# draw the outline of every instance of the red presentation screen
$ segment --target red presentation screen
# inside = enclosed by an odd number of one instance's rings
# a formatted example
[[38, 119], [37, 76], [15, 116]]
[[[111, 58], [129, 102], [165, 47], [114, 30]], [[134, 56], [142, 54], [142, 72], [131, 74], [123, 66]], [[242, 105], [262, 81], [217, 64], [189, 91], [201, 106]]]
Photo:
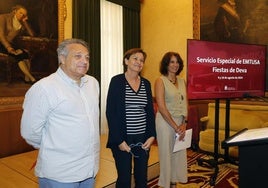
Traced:
[[188, 64], [187, 73], [187, 83], [188, 99], [214, 99], [237, 98], [247, 96], [256, 96], [263, 97], [265, 94], [265, 79], [266, 45], [235, 44], [233, 43], [224, 43], [204, 41], [189, 39], [187, 41], [187, 60]]

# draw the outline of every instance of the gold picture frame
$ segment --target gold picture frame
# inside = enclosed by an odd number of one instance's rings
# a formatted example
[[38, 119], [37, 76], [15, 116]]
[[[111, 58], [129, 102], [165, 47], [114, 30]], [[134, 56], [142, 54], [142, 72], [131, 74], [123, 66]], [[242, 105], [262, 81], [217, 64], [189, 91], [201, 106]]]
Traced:
[[200, 0], [193, 0], [193, 38], [196, 39], [200, 39]]
[[[58, 42], [61, 42], [64, 38], [64, 24], [66, 19], [67, 13], [66, 4], [66, 0], [58, 0]], [[8, 97], [0, 97], [0, 107], [3, 108], [15, 106], [22, 105], [24, 98], [24, 96], [14, 96], [16, 97], [10, 96], [6, 96]]]
[[64, 25], [67, 15], [66, 0], [58, 0], [58, 42], [60, 43], [64, 38]]

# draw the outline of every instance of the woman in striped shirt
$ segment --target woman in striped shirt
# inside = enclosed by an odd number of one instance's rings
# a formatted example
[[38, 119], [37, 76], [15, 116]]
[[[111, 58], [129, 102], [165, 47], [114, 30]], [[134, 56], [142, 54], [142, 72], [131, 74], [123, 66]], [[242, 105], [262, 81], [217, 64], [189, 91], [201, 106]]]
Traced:
[[141, 48], [133, 48], [126, 52], [123, 59], [123, 64], [125, 69], [125, 73], [114, 76], [111, 80], [108, 93], [107, 99], [106, 114], [108, 122], [109, 132], [107, 147], [111, 149], [114, 157], [118, 175], [116, 183], [116, 188], [130, 188], [131, 186], [132, 158], [134, 161], [134, 171], [135, 187], [140, 188], [147, 188], [147, 170], [149, 154], [149, 150], [156, 136], [155, 125], [155, 118], [153, 108], [153, 102], [150, 82], [146, 79], [140, 76], [140, 73], [143, 67], [146, 58], [146, 54]]

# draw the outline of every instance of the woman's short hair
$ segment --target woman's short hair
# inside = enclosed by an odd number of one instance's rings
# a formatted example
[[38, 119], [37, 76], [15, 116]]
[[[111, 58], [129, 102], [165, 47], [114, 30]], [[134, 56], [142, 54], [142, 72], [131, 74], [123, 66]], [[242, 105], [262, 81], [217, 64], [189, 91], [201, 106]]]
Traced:
[[177, 72], [176, 71], [176, 75], [179, 75], [181, 71], [182, 71], [184, 66], [183, 61], [179, 54], [176, 52], [167, 52], [163, 57], [160, 63], [160, 73], [164, 75], [167, 75], [168, 73], [168, 67], [170, 63], [171, 58], [174, 56], [175, 56], [179, 64], [179, 68]]
[[147, 56], [146, 52], [142, 51], [144, 50], [140, 48], [133, 48], [128, 50], [127, 50], [124, 55], [123, 57], [123, 61], [124, 71], [128, 70], [127, 69], [127, 65], [125, 63], [125, 59], [129, 59], [131, 55], [138, 53], [142, 53], [144, 58], [144, 62], [145, 61]]

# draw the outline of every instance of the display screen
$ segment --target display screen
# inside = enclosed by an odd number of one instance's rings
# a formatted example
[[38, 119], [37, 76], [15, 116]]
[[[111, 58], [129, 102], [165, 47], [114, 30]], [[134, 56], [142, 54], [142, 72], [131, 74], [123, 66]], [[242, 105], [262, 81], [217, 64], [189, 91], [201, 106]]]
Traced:
[[191, 39], [187, 39], [187, 83], [188, 99], [217, 99], [235, 98], [249, 96], [256, 96], [263, 97], [265, 94], [265, 82], [266, 46], [264, 45], [239, 44], [204, 41]]

